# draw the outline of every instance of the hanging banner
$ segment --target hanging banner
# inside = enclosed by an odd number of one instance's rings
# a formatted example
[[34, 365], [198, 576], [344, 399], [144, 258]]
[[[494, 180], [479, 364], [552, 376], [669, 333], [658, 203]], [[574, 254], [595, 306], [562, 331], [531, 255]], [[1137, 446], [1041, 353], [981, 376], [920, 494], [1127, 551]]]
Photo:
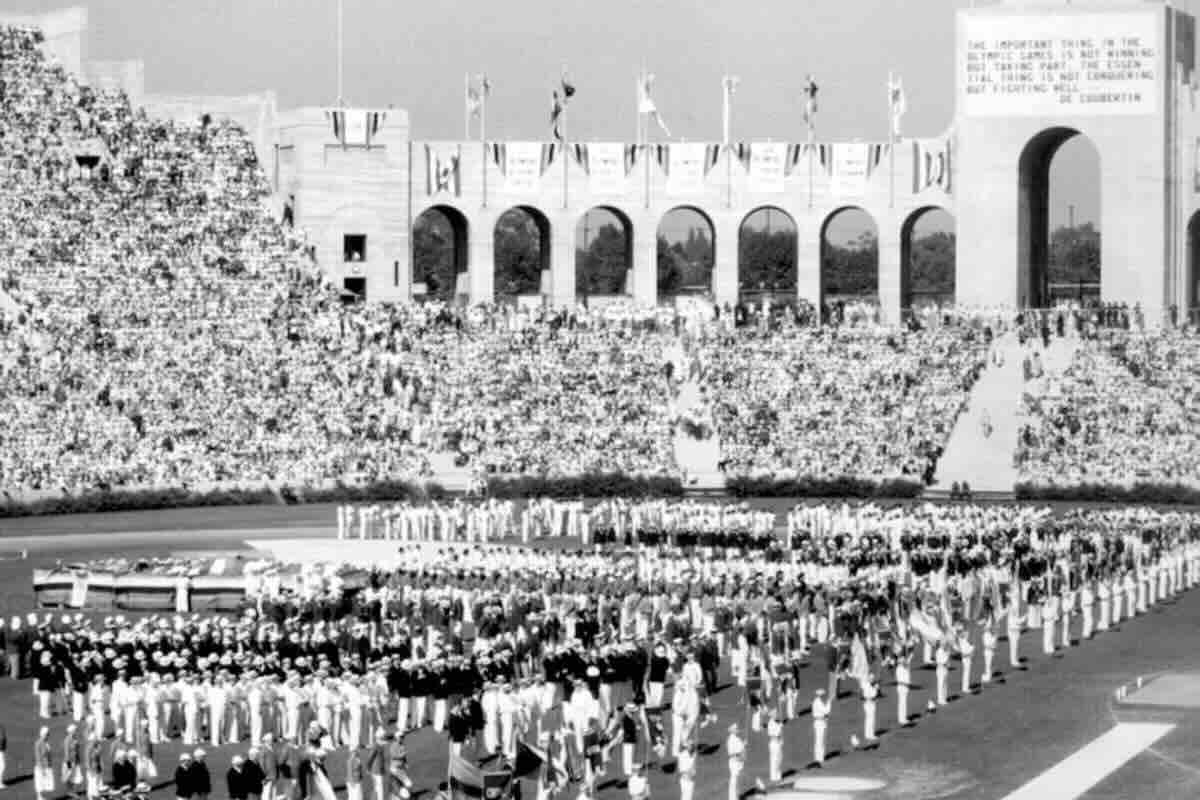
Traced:
[[668, 145], [668, 170], [666, 192], [671, 195], [693, 195], [703, 192], [707, 148], [705, 144], [684, 143]]
[[461, 195], [460, 156], [460, 144], [438, 146], [427, 144], [425, 148], [426, 152], [426, 193], [431, 196], [443, 193], [449, 193], [457, 196]]
[[624, 194], [626, 189], [625, 148], [622, 143], [589, 143], [588, 148], [589, 191], [595, 195], [616, 196]]
[[505, 148], [504, 189], [505, 193], [532, 193], [537, 191], [540, 183], [542, 155], [542, 144], [537, 142], [507, 142]]
[[784, 192], [784, 179], [788, 148], [787, 143], [755, 143], [750, 146], [749, 169], [749, 188], [751, 192], [776, 194]]
[[832, 179], [831, 190], [833, 195], [839, 197], [861, 197], [865, 192], [869, 161], [869, 148], [868, 144], [850, 143], [840, 143], [833, 145]]
[[913, 190], [914, 194], [936, 187], [946, 192], [952, 192], [952, 139], [913, 140]]

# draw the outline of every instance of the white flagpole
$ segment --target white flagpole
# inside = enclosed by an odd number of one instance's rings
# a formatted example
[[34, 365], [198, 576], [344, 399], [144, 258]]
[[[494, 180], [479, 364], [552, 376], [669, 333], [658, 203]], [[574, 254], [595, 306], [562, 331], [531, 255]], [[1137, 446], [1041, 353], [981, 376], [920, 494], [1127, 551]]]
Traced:
[[470, 128], [470, 122], [472, 114], [470, 87], [470, 73], [464, 73], [464, 108], [465, 112], [464, 127], [464, 140], [469, 140], [471, 137]]
[[[647, 209], [650, 208], [650, 196], [651, 176], [650, 165], [651, 153], [649, 116], [647, 113], [643, 121], [645, 194], [645, 204]], [[647, 83], [650, 78], [643, 65], [641, 86], [643, 93], [648, 94], [648, 88]]]
[[723, 146], [727, 169], [727, 208], [732, 208], [732, 165], [731, 138], [731, 123], [733, 80], [728, 74], [723, 78]]
[[339, 107], [342, 105], [344, 96], [344, 87], [343, 78], [344, 74], [343, 61], [344, 55], [343, 32], [343, 0], [338, 0], [337, 5], [337, 94]]
[[561, 111], [561, 140], [563, 163], [563, 209], [567, 210], [569, 203], [568, 187], [569, 181], [568, 164], [568, 135], [567, 122], [569, 102], [566, 91], [566, 82], [567, 70], [564, 65], [560, 79], [560, 88], [563, 93]]
[[482, 178], [482, 207], [487, 208], [488, 188], [487, 176], [488, 172], [488, 158], [486, 133], [487, 105], [490, 90], [486, 72], [481, 75], [480, 96], [480, 137], [482, 156], [481, 164]]
[[722, 142], [727, 148], [730, 143], [731, 129], [731, 79], [727, 74], [722, 78], [723, 98], [723, 138]]
[[895, 150], [897, 134], [897, 120], [894, 94], [895, 90], [894, 73], [889, 71], [888, 81], [889, 139], [889, 208], [894, 207], [895, 195]]

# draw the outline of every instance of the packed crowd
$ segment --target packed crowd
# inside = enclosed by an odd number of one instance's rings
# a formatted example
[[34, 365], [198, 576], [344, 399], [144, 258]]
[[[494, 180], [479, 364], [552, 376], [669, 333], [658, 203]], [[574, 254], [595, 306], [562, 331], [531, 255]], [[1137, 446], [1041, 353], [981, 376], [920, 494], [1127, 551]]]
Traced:
[[933, 470], [973, 384], [984, 367], [990, 336], [983, 330], [965, 324], [914, 332], [869, 328], [833, 329], [783, 328], [765, 333], [743, 330], [714, 336], [699, 347], [698, 357], [704, 391], [714, 413], [726, 471], [735, 474], [768, 474], [835, 479], [846, 477], [932, 479]]
[[[94, 621], [82, 615], [15, 617], [2, 633], [12, 676], [32, 678], [42, 719], [70, 715], [63, 747], [36, 746], [39, 766], [61, 766], [71, 787], [96, 798], [102, 784], [155, 778], [155, 748], [177, 738], [187, 747], [177, 782], [179, 797], [203, 796], [196, 745], [250, 747], [231, 769], [250, 771], [253, 795], [332, 798], [323, 760], [333, 751], [349, 753], [345, 785], [359, 798], [365, 784], [381, 800], [435, 787], [414, 787], [406, 765], [406, 735], [430, 726], [442, 739], [453, 768], [466, 754], [496, 762], [510, 778], [529, 778], [547, 796], [576, 780], [590, 797], [613, 749], [621, 745], [620, 771], [634, 791], [648, 764], [675, 761], [683, 781], [693, 772], [722, 669], [732, 674], [752, 732], [767, 731], [771, 781], [780, 780], [776, 739], [801, 710], [800, 686], [815, 675], [821, 687], [812, 698], [815, 760], [825, 758], [824, 726], [832, 713], [846, 714], [839, 687], [846, 681], [860, 690], [863, 738], [872, 741], [881, 674], [893, 673], [900, 721], [906, 720], [911, 663], [918, 652], [936, 669], [936, 704], [946, 705], [951, 655], [958, 657], [964, 692], [991, 681], [1000, 625], [1008, 626], [1009, 658], [1017, 665], [1021, 629], [1039, 628], [1045, 653], [1084, 640], [1200, 579], [1200, 516], [1135, 508], [1054, 515], [1045, 509], [959, 505], [889, 509], [868, 506], [800, 507], [787, 516], [792, 561], [773, 562], [755, 554], [731, 561], [663, 542], [653, 547], [569, 551], [513, 548], [497, 559], [495, 550], [466, 546], [417, 551], [397, 569], [374, 568], [364, 584], [352, 590], [309, 581], [298, 594], [267, 587], [240, 616], [162, 615]], [[736, 723], [726, 742], [735, 797], [746, 743]], [[58, 769], [39, 777], [38, 797], [51, 796]], [[981, 670], [971, 666], [976, 647], [982, 650]]]
[[1164, 330], [1151, 333], [1113, 333], [1085, 339], [1078, 344], [1068, 367], [1060, 374], [1040, 374], [1036, 386], [1024, 395], [1022, 410], [1027, 419], [1019, 434], [1017, 458], [1021, 479], [1032, 483], [1065, 485], [1150, 483], [1196, 485], [1200, 480], [1200, 383], [1200, 337], [1193, 331]]

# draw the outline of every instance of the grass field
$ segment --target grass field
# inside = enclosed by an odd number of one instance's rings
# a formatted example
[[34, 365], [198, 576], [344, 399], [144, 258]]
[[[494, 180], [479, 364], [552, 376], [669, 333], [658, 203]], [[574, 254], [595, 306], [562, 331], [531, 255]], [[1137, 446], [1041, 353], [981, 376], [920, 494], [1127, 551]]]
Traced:
[[[977, 694], [961, 698], [903, 730], [895, 727], [895, 697], [887, 674], [879, 707], [880, 747], [867, 751], [852, 751], [848, 738], [861, 729], [862, 706], [854, 697], [838, 700], [830, 723], [829, 747], [838, 753], [819, 771], [805, 769], [811, 757], [812, 723], [806, 712], [786, 727], [784, 763], [792, 778], [854, 777], [877, 781], [883, 788], [849, 796], [865, 800], [947, 798], [998, 800], [1123, 720], [1170, 720], [1175, 726], [1167, 736], [1083, 795], [1089, 800], [1127, 798], [1193, 798], [1200, 795], [1200, 712], [1115, 708], [1113, 689], [1142, 675], [1200, 667], [1196, 621], [1200, 616], [1200, 592], [1193, 592], [1158, 607], [1099, 638], [1054, 657], [1041, 656], [1037, 633], [1025, 633], [1021, 648], [1029, 669], [1005, 674], [1002, 681]], [[332, 506], [213, 509], [0, 521], [4, 550], [27, 549], [28, 559], [0, 559], [0, 612], [6, 616], [32, 609], [30, 573], [34, 567], [104, 555], [162, 555], [183, 551], [244, 549], [245, 538], [318, 536], [331, 527]], [[9, 737], [7, 788], [0, 797], [32, 798], [31, 746], [38, 724], [29, 684], [0, 679], [0, 715]], [[719, 722], [705, 730], [702, 742], [709, 754], [699, 758], [696, 795], [701, 800], [727, 798], [726, 761], [720, 749], [728, 722], [746, 718], [735, 689], [723, 689], [714, 700]], [[429, 798], [444, 774], [447, 747], [444, 739], [427, 728], [409, 738], [409, 750], [417, 789]], [[764, 735], [751, 733], [742, 789], [750, 789], [756, 777], [766, 778], [766, 744]], [[655, 797], [674, 797], [678, 791], [670, 762], [652, 767], [651, 784]], [[223, 775], [236, 748], [226, 746], [209, 753], [217, 800], [224, 798]], [[915, 668], [910, 708], [923, 709], [933, 687], [933, 672]], [[823, 666], [810, 666], [801, 690], [802, 708], [825, 678]], [[173, 744], [158, 748], [159, 773], [170, 777], [180, 748]], [[624, 789], [602, 782], [601, 798], [624, 797]], [[334, 785], [342, 785], [343, 757], [331, 761]], [[51, 724], [56, 745], [68, 720], [59, 717]], [[171, 787], [161, 786], [153, 797], [174, 797]], [[953, 672], [950, 686], [957, 688], [960, 676]]]

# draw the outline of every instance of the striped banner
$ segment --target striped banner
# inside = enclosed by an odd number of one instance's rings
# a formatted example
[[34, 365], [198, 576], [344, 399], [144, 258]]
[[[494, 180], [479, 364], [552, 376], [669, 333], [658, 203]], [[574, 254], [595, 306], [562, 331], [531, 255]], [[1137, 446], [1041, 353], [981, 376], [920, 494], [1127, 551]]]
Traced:
[[917, 194], [928, 189], [936, 187], [947, 193], [952, 192], [952, 153], [951, 140], [948, 138], [939, 140], [916, 140], [912, 141], [913, 165], [912, 169], [913, 181], [913, 193]]

